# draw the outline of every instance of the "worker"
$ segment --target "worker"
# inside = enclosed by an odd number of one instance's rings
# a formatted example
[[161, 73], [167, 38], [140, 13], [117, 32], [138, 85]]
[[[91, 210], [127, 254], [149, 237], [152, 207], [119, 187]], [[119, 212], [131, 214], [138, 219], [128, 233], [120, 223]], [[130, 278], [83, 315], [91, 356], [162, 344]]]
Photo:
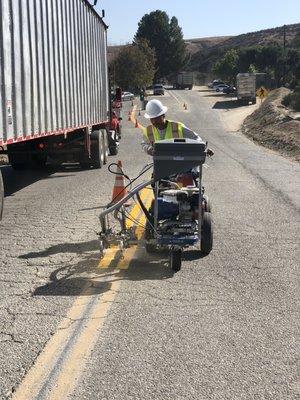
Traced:
[[[198, 134], [186, 127], [183, 123], [171, 121], [166, 119], [165, 115], [168, 109], [167, 107], [162, 104], [160, 100], [153, 99], [147, 103], [146, 110], [145, 115], [144, 113], [145, 118], [150, 119], [151, 123], [147, 128], [144, 128], [144, 139], [142, 143], [143, 150], [149, 155], [153, 155], [154, 147], [154, 143], [160, 140], [176, 138], [187, 138], [197, 140], [202, 140]], [[211, 149], [207, 149], [207, 154], [211, 157], [214, 153]]]

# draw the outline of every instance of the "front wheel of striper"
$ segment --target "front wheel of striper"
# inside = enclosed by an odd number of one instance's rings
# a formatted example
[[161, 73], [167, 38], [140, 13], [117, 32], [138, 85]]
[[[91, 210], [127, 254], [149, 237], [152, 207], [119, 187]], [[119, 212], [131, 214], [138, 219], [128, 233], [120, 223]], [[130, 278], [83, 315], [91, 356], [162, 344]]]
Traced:
[[176, 272], [180, 271], [182, 262], [182, 251], [181, 249], [177, 250], [171, 249], [169, 255], [169, 262], [171, 269], [175, 272]]

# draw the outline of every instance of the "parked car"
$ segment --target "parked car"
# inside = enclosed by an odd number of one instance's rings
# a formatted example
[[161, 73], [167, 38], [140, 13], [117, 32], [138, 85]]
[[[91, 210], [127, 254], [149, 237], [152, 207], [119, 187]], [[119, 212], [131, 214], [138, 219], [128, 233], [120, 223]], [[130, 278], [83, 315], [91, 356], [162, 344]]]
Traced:
[[163, 84], [154, 84], [153, 87], [153, 95], [164, 95], [164, 88]]
[[236, 87], [232, 86], [227, 87], [229, 88], [223, 88], [223, 93], [228, 94], [236, 94], [237, 92]]
[[123, 92], [122, 95], [122, 101], [127, 101], [134, 100], [135, 97], [133, 93], [129, 92]]
[[208, 84], [208, 87], [213, 89], [214, 87], [220, 84], [224, 84], [224, 82], [218, 79], [217, 80], [213, 80], [212, 82]]
[[218, 92], [222, 92], [224, 88], [225, 89], [229, 87], [229, 85], [222, 83], [223, 84], [216, 85], [214, 88], [215, 91]]

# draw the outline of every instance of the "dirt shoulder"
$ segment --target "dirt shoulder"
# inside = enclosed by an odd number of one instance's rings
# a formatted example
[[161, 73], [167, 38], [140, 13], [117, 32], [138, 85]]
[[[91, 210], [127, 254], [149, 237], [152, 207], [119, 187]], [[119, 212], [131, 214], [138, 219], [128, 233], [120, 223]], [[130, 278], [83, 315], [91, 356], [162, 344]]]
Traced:
[[249, 116], [245, 120], [242, 126], [242, 132], [249, 137], [260, 144], [273, 150], [279, 151], [283, 155], [290, 157], [297, 161], [300, 161], [300, 115], [293, 112], [281, 104], [283, 97], [291, 91], [285, 88], [280, 88], [271, 92], [267, 98], [259, 108]]
[[211, 105], [211, 107], [219, 111], [220, 117], [225, 129], [229, 132], [241, 132], [259, 144], [276, 151], [297, 161], [300, 161], [300, 115], [293, 112], [282, 105], [281, 102], [284, 96], [290, 92], [285, 88], [280, 88], [272, 91], [262, 104], [259, 98], [256, 104], [247, 106], [239, 106], [236, 101], [236, 98], [213, 92], [205, 87], [197, 87], [196, 89]]
[[259, 101], [257, 104], [246, 106], [239, 106], [236, 101], [236, 98], [231, 95], [226, 95], [222, 93], [217, 93], [209, 89], [205, 86], [196, 86], [193, 90], [197, 90], [202, 97], [210, 104], [212, 108], [217, 109], [225, 129], [229, 132], [236, 132], [240, 130], [244, 121], [246, 117], [254, 112], [260, 106]]

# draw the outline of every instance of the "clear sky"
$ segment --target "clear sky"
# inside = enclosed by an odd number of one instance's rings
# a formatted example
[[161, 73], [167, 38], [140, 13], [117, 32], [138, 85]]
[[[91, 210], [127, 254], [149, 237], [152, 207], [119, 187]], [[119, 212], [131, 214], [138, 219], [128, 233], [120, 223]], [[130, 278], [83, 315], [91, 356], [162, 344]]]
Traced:
[[182, 29], [185, 39], [215, 36], [235, 35], [300, 22], [300, 0], [149, 0], [131, 0], [127, 1], [115, 0], [99, 0], [96, 8], [99, 13], [103, 8], [106, 14], [105, 21], [109, 26], [108, 37], [108, 44], [111, 45], [123, 44], [131, 42], [137, 30], [138, 24], [143, 15], [157, 9], [166, 11], [169, 17], [176, 16]]

